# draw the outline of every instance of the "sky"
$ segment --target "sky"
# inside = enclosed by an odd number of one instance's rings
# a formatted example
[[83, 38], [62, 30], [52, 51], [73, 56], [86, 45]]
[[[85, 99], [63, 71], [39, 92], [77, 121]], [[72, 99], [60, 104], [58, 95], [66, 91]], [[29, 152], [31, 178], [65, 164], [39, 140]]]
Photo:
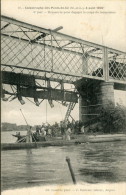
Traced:
[[[108, 11], [115, 12], [114, 14], [78, 14], [58, 14], [38, 13], [34, 13], [32, 9], [23, 9], [28, 6], [35, 7], [39, 6], [44, 7], [64, 6], [71, 7], [71, 1], [64, 2], [54, 1], [48, 2], [40, 1], [30, 1], [30, 5], [28, 1], [2, 1], [1, 5], [2, 7], [2, 15], [8, 16], [13, 18], [45, 28], [50, 29], [54, 29], [59, 26], [63, 26], [63, 28], [60, 32], [83, 39], [87, 41], [93, 42], [98, 44], [102, 44], [111, 48], [126, 51], [126, 25], [125, 21], [126, 17], [126, 6], [124, 1], [116, 1], [112, 2], [104, 1], [95, 1], [95, 5], [93, 1], [77, 1], [79, 2], [72, 1], [72, 6], [75, 7], [95, 7], [95, 8], [99, 6], [104, 7], [104, 11]], [[54, 108], [50, 108], [50, 106], [45, 99], [39, 107], [33, 105], [30, 101], [25, 100], [26, 104], [22, 105], [17, 101], [19, 100], [15, 100], [11, 102], [1, 102], [1, 106], [2, 114], [1, 118], [2, 122], [7, 122], [21, 124], [26, 124], [21, 114], [20, 109], [21, 109], [30, 125], [34, 125], [41, 124], [46, 121], [52, 124], [56, 121], [60, 122], [59, 121], [64, 119], [67, 108], [59, 104], [54, 101]], [[115, 98], [116, 102], [120, 102], [126, 106], [126, 92], [120, 91], [115, 91]], [[72, 112], [72, 115], [77, 121], [79, 117], [79, 105], [77, 104]]]

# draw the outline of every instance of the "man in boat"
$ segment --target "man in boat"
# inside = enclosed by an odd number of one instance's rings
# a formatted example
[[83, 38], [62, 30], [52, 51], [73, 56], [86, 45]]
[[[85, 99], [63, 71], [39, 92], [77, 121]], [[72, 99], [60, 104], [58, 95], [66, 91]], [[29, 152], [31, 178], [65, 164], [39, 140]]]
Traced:
[[60, 123], [60, 127], [61, 135], [63, 135], [64, 130], [63, 125], [61, 120]]
[[40, 127], [38, 126], [36, 126], [36, 132], [38, 135], [40, 131]]
[[68, 142], [71, 138], [70, 137], [71, 133], [71, 129], [69, 125], [68, 124], [67, 129], [65, 135], [66, 135], [66, 139]]
[[48, 125], [47, 135], [50, 137], [52, 137], [52, 132], [51, 125]]
[[20, 136], [20, 132], [16, 132], [16, 136]]
[[33, 133], [32, 138], [33, 141], [39, 141], [39, 135], [40, 137], [39, 129], [40, 129], [38, 125], [36, 128], [36, 131]]
[[62, 138], [64, 141], [65, 137], [66, 125], [64, 121], [61, 121], [60, 124], [60, 126]]
[[31, 128], [33, 127], [30, 126], [27, 131], [26, 139], [26, 143], [31, 143], [32, 141], [32, 132]]
[[85, 132], [84, 124], [83, 126], [82, 124], [81, 130], [81, 134], [84, 134]]
[[46, 132], [44, 124], [41, 129], [40, 135], [42, 136], [46, 136]]
[[15, 142], [26, 142], [26, 136], [25, 135], [21, 135], [20, 132], [16, 132], [16, 135], [13, 134], [11, 135], [17, 138], [17, 141]]

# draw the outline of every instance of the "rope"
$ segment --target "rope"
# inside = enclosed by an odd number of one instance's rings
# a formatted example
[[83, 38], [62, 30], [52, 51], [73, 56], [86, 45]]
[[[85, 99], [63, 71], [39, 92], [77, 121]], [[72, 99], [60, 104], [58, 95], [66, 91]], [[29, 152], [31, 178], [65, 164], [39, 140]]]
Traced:
[[46, 101], [46, 124], [47, 122], [47, 99]]
[[[32, 68], [33, 66], [33, 48], [31, 43], [31, 52], [32, 64]], [[33, 74], [34, 76], [34, 72], [33, 70]]]
[[61, 115], [62, 120], [63, 120], [63, 116], [60, 105], [59, 103], [59, 108]]

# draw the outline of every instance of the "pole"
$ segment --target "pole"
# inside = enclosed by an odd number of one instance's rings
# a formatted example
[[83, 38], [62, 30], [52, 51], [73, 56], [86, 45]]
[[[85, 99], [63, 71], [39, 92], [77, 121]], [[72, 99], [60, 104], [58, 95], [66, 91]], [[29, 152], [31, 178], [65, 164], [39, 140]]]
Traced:
[[[29, 126], [27, 121], [21, 109], [20, 110], [25, 121], [27, 125], [28, 126]], [[36, 143], [36, 141], [33, 135], [32, 135], [35, 141], [35, 145]]]
[[74, 184], [76, 184], [76, 181], [74, 173], [71, 165], [70, 158], [68, 157], [66, 157], [66, 162], [67, 160], [68, 165], [71, 175], [72, 179]]
[[25, 121], [28, 127], [28, 125], [27, 121], [21, 109], [20, 110]]

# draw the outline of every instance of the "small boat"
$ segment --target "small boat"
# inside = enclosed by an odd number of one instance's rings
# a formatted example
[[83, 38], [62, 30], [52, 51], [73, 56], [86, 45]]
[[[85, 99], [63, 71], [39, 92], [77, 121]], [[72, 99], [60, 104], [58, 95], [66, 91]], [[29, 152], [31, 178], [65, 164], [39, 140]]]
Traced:
[[[12, 136], [13, 136], [17, 138], [16, 144], [17, 143], [27, 142], [26, 141], [26, 139], [27, 135], [20, 135], [20, 131], [19, 133], [14, 134], [16, 135], [12, 134]], [[36, 135], [36, 133], [33, 133], [32, 136], [32, 142], [37, 142], [46, 141], [46, 140], [45, 136]]]
[[25, 139], [23, 139], [27, 136], [18, 134], [15, 135], [13, 134], [11, 135], [17, 138], [17, 142], [25, 142]]

